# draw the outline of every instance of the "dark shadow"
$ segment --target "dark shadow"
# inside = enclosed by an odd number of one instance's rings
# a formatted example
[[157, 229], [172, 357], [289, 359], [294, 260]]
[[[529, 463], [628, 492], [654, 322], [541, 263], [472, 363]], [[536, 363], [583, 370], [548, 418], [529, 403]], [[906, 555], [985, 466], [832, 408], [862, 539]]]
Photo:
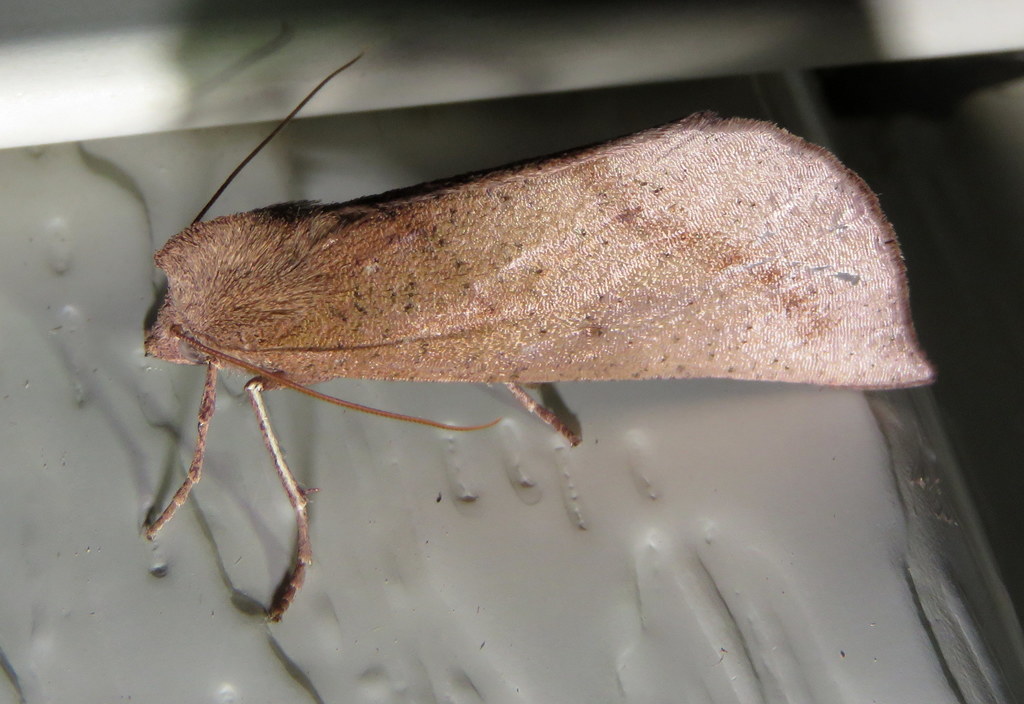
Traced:
[[[1019, 54], [1000, 54], [820, 70], [817, 74], [832, 122], [836, 152], [878, 192], [884, 208], [899, 236], [908, 267], [914, 321], [922, 343], [939, 372], [933, 393], [969, 495], [960, 498], [973, 504], [1012, 605], [993, 598], [1001, 585], [963, 586], [963, 597], [986, 637], [1019, 643], [1019, 620], [1024, 604], [1024, 556], [1020, 512], [1024, 499], [1024, 474], [1018, 470], [1024, 450], [1024, 328], [1021, 321], [1024, 308], [1024, 248], [1020, 236], [1024, 229], [1024, 142], [1021, 138], [1021, 108], [1008, 99], [1006, 88], [1023, 84], [1024, 66]], [[1002, 664], [1008, 687], [1024, 693], [1024, 678], [1017, 648], [990, 642], [992, 657]], [[960, 561], [947, 554], [953, 574]]]

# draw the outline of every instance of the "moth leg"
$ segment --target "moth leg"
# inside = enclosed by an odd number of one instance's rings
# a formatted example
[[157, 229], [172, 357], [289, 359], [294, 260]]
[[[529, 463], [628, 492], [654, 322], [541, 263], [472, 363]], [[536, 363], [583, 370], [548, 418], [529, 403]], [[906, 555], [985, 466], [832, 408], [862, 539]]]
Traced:
[[312, 562], [312, 555], [307, 508], [306, 491], [301, 488], [288, 467], [276, 436], [272, 428], [262, 394], [265, 387], [265, 382], [260, 376], [252, 379], [245, 385], [266, 446], [273, 459], [275, 467], [296, 516], [297, 537], [295, 561], [290, 572], [282, 582], [276, 592], [268, 614], [271, 621], [279, 621], [291, 604], [304, 581], [306, 569]]
[[208, 364], [201, 401], [197, 417], [197, 437], [192, 460], [184, 481], [163, 511], [156, 520], [148, 524], [145, 529], [145, 537], [151, 541], [160, 529], [172, 518], [175, 513], [186, 501], [194, 485], [200, 481], [202, 472], [208, 426], [215, 410], [217, 368], [212, 364]]
[[571, 429], [552, 411], [531, 397], [521, 385], [516, 383], [505, 383], [506, 387], [510, 390], [512, 394], [525, 408], [566, 438], [572, 447], [581, 443], [581, 436]]

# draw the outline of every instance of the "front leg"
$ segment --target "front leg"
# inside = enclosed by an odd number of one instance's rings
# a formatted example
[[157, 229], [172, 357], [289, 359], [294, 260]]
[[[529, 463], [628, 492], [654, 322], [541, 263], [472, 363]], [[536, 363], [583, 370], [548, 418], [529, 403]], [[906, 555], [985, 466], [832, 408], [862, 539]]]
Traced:
[[217, 369], [212, 363], [208, 363], [204, 387], [197, 418], [197, 437], [192, 460], [185, 480], [157, 519], [145, 526], [145, 537], [152, 541], [156, 534], [173, 516], [178, 509], [185, 503], [194, 485], [201, 480], [207, 433], [209, 424], [215, 411]]
[[270, 621], [279, 621], [291, 604], [304, 581], [306, 569], [312, 562], [312, 555], [307, 507], [307, 491], [299, 486], [287, 464], [271, 424], [262, 394], [265, 387], [263, 378], [257, 377], [250, 380], [245, 387], [258, 422], [265, 444], [273, 459], [275, 467], [296, 516], [297, 537], [295, 561], [289, 573], [284, 579], [276, 592], [268, 613]]

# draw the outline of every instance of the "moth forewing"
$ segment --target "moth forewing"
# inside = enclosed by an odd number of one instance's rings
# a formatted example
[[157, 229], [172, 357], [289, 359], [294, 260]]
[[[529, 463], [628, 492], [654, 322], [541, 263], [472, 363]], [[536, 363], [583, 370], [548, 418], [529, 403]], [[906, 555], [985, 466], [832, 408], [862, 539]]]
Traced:
[[342, 204], [295, 203], [219, 218], [173, 238], [158, 256], [167, 271], [176, 314], [185, 330], [215, 347], [307, 383], [337, 377], [451, 381], [546, 381], [708, 376], [883, 388], [923, 384], [932, 378], [911, 326], [903, 265], [894, 234], [869, 188], [829, 153], [767, 123], [701, 115], [597, 146], [516, 166]]

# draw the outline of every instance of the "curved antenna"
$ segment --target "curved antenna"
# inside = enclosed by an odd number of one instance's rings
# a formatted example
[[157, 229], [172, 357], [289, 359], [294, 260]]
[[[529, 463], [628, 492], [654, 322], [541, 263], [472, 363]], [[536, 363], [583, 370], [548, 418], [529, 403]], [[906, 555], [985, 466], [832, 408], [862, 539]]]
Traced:
[[199, 222], [240, 172], [298, 113], [332, 78], [351, 66], [363, 56], [364, 52], [360, 52], [357, 56], [332, 72], [322, 80], [305, 97], [235, 168], [224, 181], [209, 200], [194, 218], [192, 224]]
[[386, 411], [343, 400], [321, 393], [289, 379], [282, 374], [270, 371], [228, 354], [205, 345], [186, 333], [177, 325], [171, 325], [170, 332], [206, 355], [253, 373], [259, 376], [317, 399], [345, 408], [381, 417], [408, 422], [451, 431], [466, 432], [487, 429], [500, 422], [501, 417], [485, 424], [473, 426], [460, 426], [447, 424], [423, 418]]

